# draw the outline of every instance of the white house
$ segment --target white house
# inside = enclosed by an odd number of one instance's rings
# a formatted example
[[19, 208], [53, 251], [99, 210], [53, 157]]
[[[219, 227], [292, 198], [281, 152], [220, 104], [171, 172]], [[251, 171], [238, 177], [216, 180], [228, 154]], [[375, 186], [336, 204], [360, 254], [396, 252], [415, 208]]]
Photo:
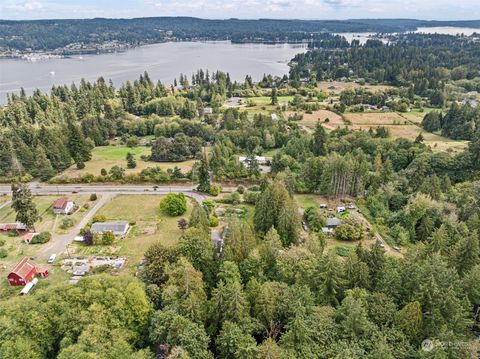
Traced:
[[68, 214], [72, 212], [74, 208], [75, 204], [74, 202], [66, 197], [62, 197], [58, 199], [53, 203], [53, 212], [56, 214]]
[[[265, 164], [267, 161], [266, 157], [262, 156], [255, 156], [255, 159], [259, 165]], [[245, 156], [239, 156], [238, 159], [238, 161], [246, 166], [248, 166], [248, 158]]]
[[343, 206], [339, 206], [338, 208], [337, 206], [337, 213], [344, 213], [346, 210], [347, 209]]

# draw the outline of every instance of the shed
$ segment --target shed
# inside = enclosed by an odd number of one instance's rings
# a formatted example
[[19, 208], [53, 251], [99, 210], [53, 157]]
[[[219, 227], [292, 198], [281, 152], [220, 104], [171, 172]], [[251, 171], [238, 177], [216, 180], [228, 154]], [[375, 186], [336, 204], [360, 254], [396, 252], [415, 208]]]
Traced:
[[126, 221], [117, 221], [113, 222], [98, 222], [94, 223], [91, 227], [91, 231], [99, 234], [103, 234], [105, 232], [111, 232], [116, 236], [120, 237], [125, 235], [127, 232], [129, 228], [129, 223]]
[[37, 271], [37, 275], [44, 278], [48, 276], [49, 275], [49, 271], [48, 268], [44, 267], [42, 268], [41, 268]]
[[3, 223], [5, 224], [0, 224], [0, 232], [8, 232], [13, 231], [24, 232], [28, 232], [28, 229], [26, 225], [22, 223]]
[[33, 287], [35, 285], [38, 283], [38, 279], [37, 278], [33, 278], [33, 280], [27, 283], [23, 289], [21, 290], [20, 295], [25, 295], [29, 293], [29, 292]]
[[7, 277], [10, 285], [15, 286], [25, 285], [32, 280], [37, 273], [35, 264], [27, 256], [20, 261], [8, 275]]
[[27, 233], [23, 235], [22, 239], [23, 239], [25, 243], [30, 244], [33, 238], [37, 235], [39, 234], [37, 233], [29, 232], [31, 233]]

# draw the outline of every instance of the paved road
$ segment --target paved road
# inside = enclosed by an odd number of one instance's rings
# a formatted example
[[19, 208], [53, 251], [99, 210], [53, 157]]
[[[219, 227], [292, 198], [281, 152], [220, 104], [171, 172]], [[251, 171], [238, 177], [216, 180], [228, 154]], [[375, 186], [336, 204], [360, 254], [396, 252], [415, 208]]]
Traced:
[[[48, 185], [37, 183], [30, 183], [29, 186], [33, 194], [40, 195], [55, 194], [62, 195], [74, 193], [83, 194], [90, 194], [95, 193], [101, 197], [92, 209], [91, 208], [79, 223], [66, 234], [60, 235], [54, 235], [52, 239], [41, 251], [38, 256], [42, 259], [46, 259], [53, 253], [58, 254], [63, 253], [78, 233], [91, 219], [102, 206], [115, 196], [120, 194], [143, 195], [164, 195], [170, 193], [184, 193], [185, 195], [193, 198], [199, 202], [203, 202], [208, 196], [195, 191], [193, 186], [167, 186], [137, 185], [90, 185], [86, 184], [80, 185]], [[0, 194], [11, 194], [11, 187], [4, 185], [0, 187]], [[229, 192], [237, 188], [231, 187], [227, 187], [222, 190]], [[9, 201], [1, 206], [10, 205]]]

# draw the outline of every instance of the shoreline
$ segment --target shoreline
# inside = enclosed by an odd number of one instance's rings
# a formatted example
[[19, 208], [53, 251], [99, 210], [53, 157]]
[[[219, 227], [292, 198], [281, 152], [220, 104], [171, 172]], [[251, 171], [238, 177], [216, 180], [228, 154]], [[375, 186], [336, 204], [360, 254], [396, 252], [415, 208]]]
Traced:
[[[208, 39], [189, 39], [181, 40], [171, 39], [164, 41], [158, 41], [139, 44], [122, 44], [116, 47], [100, 48], [87, 48], [75, 50], [64, 49], [66, 48], [44, 51], [15, 51], [9, 50], [0, 52], [0, 60], [5, 59], [15, 59], [35, 62], [41, 60], [69, 58], [73, 56], [90, 55], [97, 55], [127, 51], [131, 49], [152, 45], [167, 43], [198, 42], [198, 43], [211, 42], [228, 42], [234, 45], [250, 44], [269, 45], [307, 45], [313, 41], [306, 39], [299, 41], [272, 41], [264, 40], [233, 41], [230, 39], [222, 39], [218, 40]], [[98, 47], [103, 45], [94, 45]]]

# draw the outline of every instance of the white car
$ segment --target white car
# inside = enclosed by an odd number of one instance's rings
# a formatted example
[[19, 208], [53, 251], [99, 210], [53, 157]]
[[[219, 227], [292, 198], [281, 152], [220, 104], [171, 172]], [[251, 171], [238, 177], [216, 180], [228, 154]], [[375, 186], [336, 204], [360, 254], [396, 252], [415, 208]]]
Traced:
[[52, 254], [49, 258], [47, 262], [47, 263], [52, 264], [55, 260], [57, 255], [56, 254]]

